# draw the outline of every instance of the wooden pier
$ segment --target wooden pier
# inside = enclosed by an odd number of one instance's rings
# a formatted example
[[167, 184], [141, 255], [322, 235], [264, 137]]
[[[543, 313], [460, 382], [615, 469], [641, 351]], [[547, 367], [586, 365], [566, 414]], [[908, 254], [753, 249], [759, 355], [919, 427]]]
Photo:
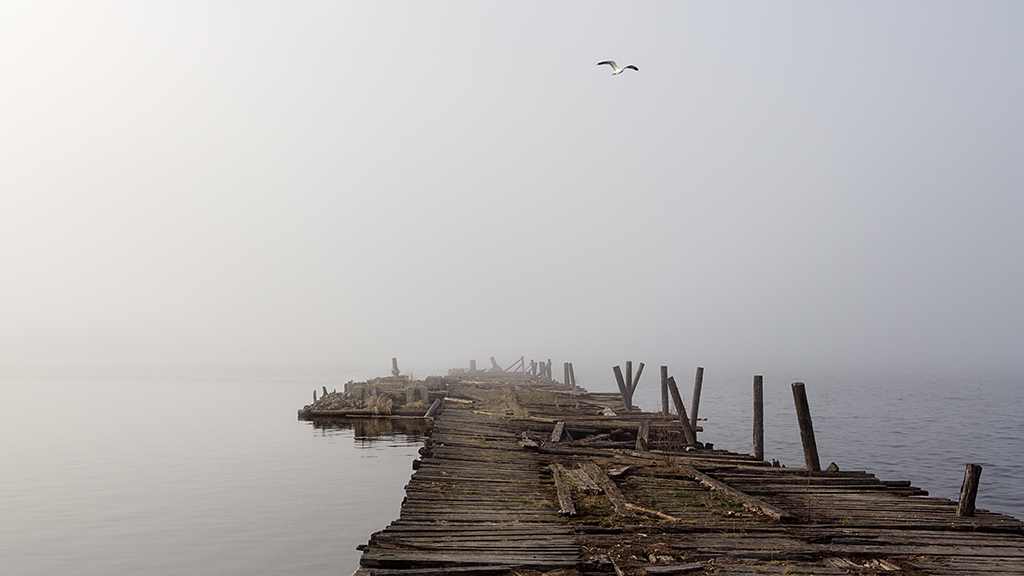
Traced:
[[461, 377], [446, 381], [445, 400], [432, 419], [398, 519], [364, 544], [357, 575], [404, 576], [433, 574], [610, 575], [671, 574], [904, 574], [909, 575], [1024, 574], [1024, 522], [982, 510], [958, 516], [958, 502], [931, 497], [906, 481], [882, 481], [865, 472], [836, 470], [812, 471], [774, 466], [752, 456], [719, 450], [696, 441], [696, 414], [689, 420], [680, 401], [681, 416], [639, 412], [624, 405], [636, 383], [621, 378], [619, 395], [590, 393], [545, 379]]

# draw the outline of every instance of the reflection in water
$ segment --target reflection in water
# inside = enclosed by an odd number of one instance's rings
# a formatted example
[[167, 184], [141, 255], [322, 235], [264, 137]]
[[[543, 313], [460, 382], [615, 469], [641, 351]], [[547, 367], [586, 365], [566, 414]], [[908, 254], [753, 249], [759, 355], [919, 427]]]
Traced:
[[390, 445], [401, 444], [408, 445], [420, 443], [425, 435], [428, 427], [426, 420], [419, 418], [366, 418], [336, 417], [334, 418], [313, 418], [312, 423], [315, 429], [320, 430], [325, 435], [337, 434], [345, 430], [353, 430], [357, 445], [362, 445], [368, 447], [378, 442], [383, 441]]

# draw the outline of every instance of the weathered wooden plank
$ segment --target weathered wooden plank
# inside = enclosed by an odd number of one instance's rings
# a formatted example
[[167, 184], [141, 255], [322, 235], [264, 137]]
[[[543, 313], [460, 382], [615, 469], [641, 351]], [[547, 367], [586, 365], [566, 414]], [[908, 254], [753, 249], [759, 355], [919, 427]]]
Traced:
[[600, 487], [581, 469], [577, 468], [568, 470], [570, 476], [578, 490], [585, 493], [600, 493], [601, 491]]
[[678, 468], [689, 476], [712, 489], [721, 491], [738, 500], [747, 508], [766, 514], [779, 521], [795, 521], [794, 515], [776, 507], [768, 504], [718, 480], [710, 477], [694, 468], [684, 464], [678, 464]]
[[644, 452], [648, 450], [650, 439], [651, 421], [649, 420], [642, 421], [638, 430], [635, 445], [635, 449], [638, 451]]
[[612, 504], [617, 514], [627, 517], [636, 517], [635, 513], [628, 509], [626, 500], [617, 486], [602, 468], [592, 461], [588, 461], [581, 464], [581, 468], [587, 472], [602, 489], [608, 497]]
[[558, 421], [555, 425], [551, 434], [549, 441], [554, 443], [555, 442], [559, 442], [561, 439], [564, 431], [565, 425], [565, 421]]
[[572, 516], [576, 515], [576, 509], [573, 500], [570, 486], [564, 468], [559, 464], [549, 464], [555, 484], [560, 507], [560, 513], [564, 515], [568, 515]]
[[666, 575], [683, 574], [702, 569], [704, 565], [698, 562], [696, 563], [692, 563], [669, 566], [650, 566], [644, 567], [644, 571], [648, 574], [657, 574]]

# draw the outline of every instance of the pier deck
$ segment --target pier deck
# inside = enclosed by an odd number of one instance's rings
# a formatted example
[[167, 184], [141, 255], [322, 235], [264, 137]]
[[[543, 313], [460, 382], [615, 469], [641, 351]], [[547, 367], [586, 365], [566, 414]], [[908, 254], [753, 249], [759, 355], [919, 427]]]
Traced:
[[504, 382], [464, 380], [451, 386], [409, 483], [399, 518], [362, 547], [359, 575], [478, 574], [912, 574], [1024, 574], [1024, 524], [1013, 518], [980, 510], [970, 517], [956, 516], [957, 502], [932, 497], [905, 481], [882, 481], [865, 472], [823, 471], [776, 467], [745, 454], [687, 446], [677, 422], [656, 414], [627, 411], [618, 395], [559, 390], [555, 386], [518, 381]]

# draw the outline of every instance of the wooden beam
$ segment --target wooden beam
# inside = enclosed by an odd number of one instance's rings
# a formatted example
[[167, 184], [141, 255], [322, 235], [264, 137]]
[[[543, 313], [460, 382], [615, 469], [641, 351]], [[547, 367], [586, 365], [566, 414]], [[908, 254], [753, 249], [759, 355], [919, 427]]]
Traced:
[[584, 470], [577, 468], [568, 470], [569, 475], [579, 491], [590, 494], [599, 494], [602, 490]]
[[556, 487], [560, 508], [560, 514], [573, 516], [577, 514], [572, 496], [571, 489], [565, 469], [558, 463], [549, 465]]
[[795, 516], [762, 501], [720, 481], [710, 477], [693, 467], [679, 463], [678, 468], [685, 474], [711, 489], [723, 492], [742, 503], [744, 507], [769, 516], [779, 521], [786, 522], [796, 520]]
[[618, 515], [626, 517], [634, 517], [637, 515], [627, 507], [627, 502], [617, 486], [600, 467], [592, 461], [588, 461], [581, 464], [581, 466], [595, 481], [602, 489], [608, 497]]
[[644, 452], [648, 451], [650, 442], [649, 438], [650, 434], [651, 424], [651, 420], [643, 420], [638, 429], [635, 450], [637, 451]]
[[558, 421], [555, 425], [549, 440], [551, 442], [559, 442], [561, 439], [564, 431], [565, 423], [564, 421]]
[[437, 398], [432, 404], [429, 408], [424, 415], [424, 418], [430, 418], [434, 416], [434, 415], [442, 405], [442, 398]]

